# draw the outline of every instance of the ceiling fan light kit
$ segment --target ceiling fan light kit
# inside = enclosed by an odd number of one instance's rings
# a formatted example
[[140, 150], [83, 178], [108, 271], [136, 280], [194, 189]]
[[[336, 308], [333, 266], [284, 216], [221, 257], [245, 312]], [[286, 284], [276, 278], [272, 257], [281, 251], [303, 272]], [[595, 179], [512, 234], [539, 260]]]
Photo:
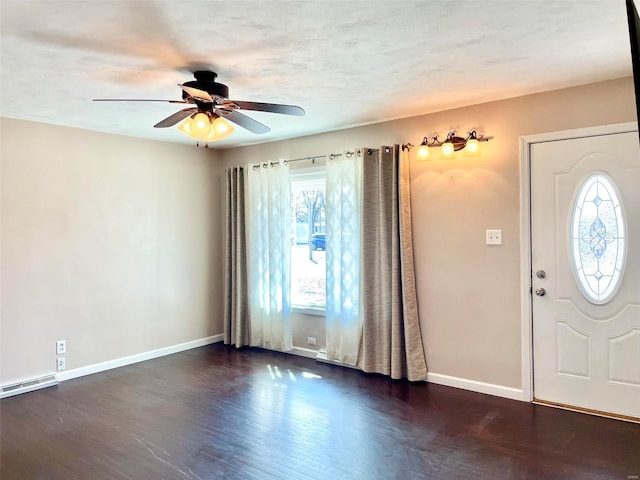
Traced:
[[205, 147], [209, 147], [207, 142], [221, 140], [232, 134], [234, 129], [230, 122], [257, 134], [262, 134], [270, 131], [269, 127], [239, 112], [239, 110], [249, 110], [299, 116], [303, 116], [306, 112], [299, 106], [233, 100], [229, 100], [229, 90], [227, 86], [215, 81], [217, 74], [211, 71], [195, 71], [194, 75], [195, 79], [178, 85], [182, 90], [182, 100], [109, 99], [94, 99], [94, 101], [156, 101], [185, 104], [194, 106], [182, 109], [157, 123], [153, 128], [164, 128], [173, 126], [184, 120], [178, 127], [179, 130], [197, 141], [198, 147], [200, 140], [205, 142]]
[[197, 141], [204, 141], [207, 148], [207, 142], [217, 141], [226, 138], [232, 134], [234, 130], [233, 126], [221, 117], [212, 115], [210, 116], [204, 113], [197, 113], [188, 118], [177, 127], [182, 132]]

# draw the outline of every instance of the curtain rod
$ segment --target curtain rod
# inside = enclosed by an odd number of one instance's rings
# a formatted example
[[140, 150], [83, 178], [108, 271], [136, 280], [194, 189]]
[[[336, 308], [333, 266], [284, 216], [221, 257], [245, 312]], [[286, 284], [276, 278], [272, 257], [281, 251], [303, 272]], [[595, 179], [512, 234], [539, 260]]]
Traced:
[[314, 164], [316, 159], [326, 158], [328, 156], [325, 154], [322, 155], [319, 155], [299, 158], [287, 160], [283, 160], [283, 162], [286, 166], [287, 163], [301, 161], [306, 160], [310, 160]]
[[[285, 165], [291, 162], [294, 162], [308, 160], [312, 161], [314, 164], [316, 159], [328, 158], [332, 160], [344, 154], [342, 153], [332, 153], [328, 155], [326, 154], [304, 157], [293, 159], [288, 159], [281, 161]], [[277, 165], [281, 162], [277, 161], [272, 161], [270, 162], [262, 162], [261, 165], [265, 168], [268, 166], [272, 166]], [[355, 154], [361, 155], [360, 149], [354, 152], [349, 151], [345, 152], [344, 155], [348, 158]], [[254, 170], [261, 167], [257, 164], [252, 167]]]
[[[282, 160], [283, 165], [293, 162], [309, 160], [314, 164], [316, 159], [327, 158], [331, 160], [343, 155], [342, 153], [332, 153], [328, 155], [325, 154]], [[253, 170], [260, 168], [260, 164], [264, 168], [271, 166], [278, 165], [280, 161], [273, 161], [269, 162], [264, 162], [252, 166]], [[358, 149], [355, 151], [347, 151], [343, 153], [349, 159], [353, 154], [360, 156], [362, 155], [362, 151]], [[370, 155], [374, 152], [379, 151], [379, 149], [373, 149], [369, 148], [366, 155]], [[411, 143], [402, 145], [403, 150], [406, 148], [412, 148]], [[385, 147], [384, 149], [387, 154], [391, 151], [391, 147]]]
[[[282, 160], [285, 165], [290, 162], [293, 162], [307, 160], [311, 160], [313, 163], [316, 159], [323, 158], [327, 158], [326, 154], [322, 155], [312, 156], [288, 160]], [[350, 158], [353, 154], [362, 155], [360, 148], [354, 152], [349, 151], [345, 152], [346, 157]], [[327, 157], [331, 160], [344, 154], [340, 153], [332, 153]], [[369, 155], [380, 150], [376, 149], [369, 148], [366, 153]], [[384, 148], [385, 153], [389, 153], [392, 149], [388, 146]], [[403, 145], [403, 149], [412, 147], [411, 143], [410, 144]], [[279, 162], [271, 162], [271, 165], [277, 164]]]
[[[298, 159], [282, 160], [285, 165], [290, 162], [293, 162], [307, 160], [312, 160], [312, 164], [317, 159], [323, 158], [327, 158], [327, 157], [331, 160], [335, 159], [335, 158], [344, 155], [341, 153], [332, 153], [327, 156], [326, 154], [306, 157], [296, 158]], [[359, 150], [355, 152], [346, 151], [344, 154], [348, 159], [354, 154], [360, 155], [361, 153]]]

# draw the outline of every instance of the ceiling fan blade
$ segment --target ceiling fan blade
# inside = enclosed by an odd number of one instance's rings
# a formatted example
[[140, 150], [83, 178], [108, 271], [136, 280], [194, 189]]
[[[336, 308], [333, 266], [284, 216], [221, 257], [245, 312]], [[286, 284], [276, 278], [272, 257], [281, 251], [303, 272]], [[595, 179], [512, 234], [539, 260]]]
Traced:
[[180, 84], [178, 84], [187, 94], [193, 98], [204, 102], [208, 102], [212, 103], [214, 101], [208, 92], [196, 88], [190, 87]]
[[179, 111], [166, 118], [155, 125], [154, 124], [154, 128], [163, 128], [170, 127], [192, 114], [199, 110], [195, 107], [191, 107]]
[[229, 100], [221, 103], [221, 106], [228, 105], [235, 105], [238, 109], [245, 110], [261, 111], [282, 114], [301, 116], [305, 116], [305, 111], [300, 107], [292, 105], [289, 105], [266, 103], [243, 101]]
[[99, 98], [97, 99], [92, 99], [92, 101], [101, 102], [162, 102], [169, 103], [182, 104], [191, 103], [183, 100], [170, 100], [148, 99], [107, 99]]
[[261, 134], [269, 132], [270, 128], [263, 124], [239, 112], [235, 111], [224, 110], [220, 110], [216, 112], [222, 117], [256, 134]]

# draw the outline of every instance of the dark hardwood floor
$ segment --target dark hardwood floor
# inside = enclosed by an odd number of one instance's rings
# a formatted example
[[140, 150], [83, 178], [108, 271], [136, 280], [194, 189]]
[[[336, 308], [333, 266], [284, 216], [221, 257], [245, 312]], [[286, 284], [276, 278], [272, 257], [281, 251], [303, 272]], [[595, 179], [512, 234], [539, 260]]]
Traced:
[[637, 479], [640, 474], [640, 425], [585, 415], [429, 384], [410, 384], [289, 355], [259, 350], [237, 350], [218, 344], [62, 383], [56, 387], [0, 400], [1, 480], [60, 479], [156, 480], [161, 479], [365, 479]]

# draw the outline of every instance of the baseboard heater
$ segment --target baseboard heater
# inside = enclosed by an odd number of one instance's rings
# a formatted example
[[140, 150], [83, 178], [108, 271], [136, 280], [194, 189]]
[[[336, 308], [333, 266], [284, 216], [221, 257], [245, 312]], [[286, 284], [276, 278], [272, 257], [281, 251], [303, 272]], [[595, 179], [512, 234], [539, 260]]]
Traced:
[[58, 385], [58, 380], [55, 374], [51, 374], [37, 378], [25, 380], [16, 383], [0, 386], [0, 399], [48, 387]]

